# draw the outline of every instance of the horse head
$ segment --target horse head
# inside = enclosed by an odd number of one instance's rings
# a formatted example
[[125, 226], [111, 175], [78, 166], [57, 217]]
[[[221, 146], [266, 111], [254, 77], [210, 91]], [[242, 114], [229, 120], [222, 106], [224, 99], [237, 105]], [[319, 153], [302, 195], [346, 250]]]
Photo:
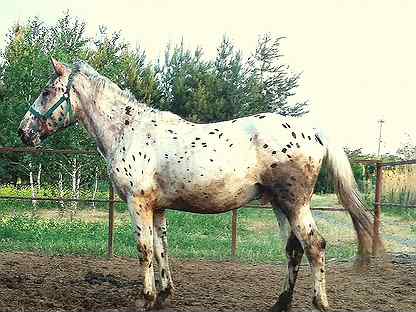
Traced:
[[55, 72], [52, 78], [34, 102], [26, 113], [19, 126], [18, 132], [24, 144], [34, 146], [38, 146], [45, 138], [58, 131], [67, 127], [75, 122], [77, 118], [76, 109], [77, 101], [70, 98], [76, 99], [73, 91], [72, 84], [71, 68], [52, 58], [51, 61]]

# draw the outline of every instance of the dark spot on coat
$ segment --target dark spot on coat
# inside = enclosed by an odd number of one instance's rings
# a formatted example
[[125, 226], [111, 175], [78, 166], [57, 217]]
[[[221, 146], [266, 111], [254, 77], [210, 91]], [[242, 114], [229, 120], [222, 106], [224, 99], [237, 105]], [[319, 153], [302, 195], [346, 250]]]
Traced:
[[281, 125], [285, 128], [286, 128], [288, 127], [284, 124]]
[[125, 120], [125, 125], [129, 125], [129, 121], [127, 120]]
[[315, 136], [316, 140], [320, 143], [319, 144], [323, 146], [323, 144], [319, 136], [315, 134]]
[[208, 133], [210, 134], [214, 134], [216, 133], [212, 131], [210, 132]]
[[286, 147], [285, 149], [284, 147], [281, 152], [284, 153], [288, 152], [287, 151]]
[[300, 147], [299, 143], [296, 143], [296, 147], [299, 148], [300, 148]]
[[263, 147], [263, 148], [267, 148], [268, 146], [268, 144], [264, 144]]
[[141, 192], [140, 192], [142, 196], [144, 195], [144, 191], [145, 190], [141, 189]]
[[266, 117], [267, 116], [260, 116], [259, 119], [262, 119]]
[[132, 157], [133, 161], [135, 161], [135, 156], [133, 154]]
[[296, 138], [296, 136], [295, 132], [290, 133], [292, 134], [293, 138], [297, 139]]
[[272, 153], [273, 155], [277, 153], [277, 151], [272, 151]]

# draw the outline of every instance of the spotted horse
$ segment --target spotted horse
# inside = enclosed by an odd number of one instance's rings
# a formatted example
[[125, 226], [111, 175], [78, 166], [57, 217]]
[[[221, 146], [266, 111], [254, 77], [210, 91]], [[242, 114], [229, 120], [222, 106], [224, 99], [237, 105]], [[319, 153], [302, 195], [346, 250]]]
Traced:
[[[319, 232], [310, 210], [311, 196], [323, 161], [326, 160], [332, 172], [340, 201], [350, 214], [358, 240], [358, 263], [363, 265], [368, 261], [372, 246], [372, 222], [358, 191], [349, 162], [342, 148], [337, 147], [303, 118], [291, 118], [272, 113], [264, 113], [223, 122], [204, 124], [191, 123], [170, 112], [156, 110], [136, 101], [129, 92], [123, 91], [114, 83], [99, 74], [84, 61], [69, 66], [53, 59], [53, 77], [25, 115], [18, 130], [23, 142], [28, 145], [37, 146], [48, 136], [79, 121], [96, 141], [98, 150], [108, 164], [108, 174], [120, 197], [127, 202], [137, 246], [141, 255], [140, 264], [144, 273], [144, 310], [160, 307], [174, 290], [168, 259], [168, 249], [165, 210], [172, 209], [207, 214], [220, 213], [241, 207], [254, 199], [261, 198], [265, 201], [271, 202], [281, 228], [288, 228], [283, 233], [287, 242], [288, 273], [282, 291], [271, 311], [286, 311], [290, 309], [299, 266], [305, 252], [311, 268], [313, 279], [313, 306], [322, 311], [328, 309], [328, 304], [325, 286], [325, 240]], [[156, 288], [155, 279], [157, 266], [160, 282]]]

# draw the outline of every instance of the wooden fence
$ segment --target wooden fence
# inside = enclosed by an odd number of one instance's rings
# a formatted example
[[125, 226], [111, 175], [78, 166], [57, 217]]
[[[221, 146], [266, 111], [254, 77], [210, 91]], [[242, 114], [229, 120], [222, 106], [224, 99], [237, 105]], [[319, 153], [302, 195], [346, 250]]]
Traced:
[[[381, 242], [380, 236], [381, 214], [381, 208], [383, 167], [388, 167], [412, 164], [416, 164], [416, 160], [392, 162], [383, 163], [378, 160], [359, 160], [355, 162], [367, 165], [371, 164], [376, 165], [376, 179], [374, 215], [373, 248], [373, 255], [377, 255], [380, 250], [379, 242]], [[123, 202], [114, 198], [114, 190], [111, 183], [109, 183], [109, 196], [107, 200], [99, 199], [80, 199], [72, 198], [66, 199], [54, 197], [48, 198], [38, 198], [15, 196], [0, 196], [0, 199], [30, 200], [49, 201], [84, 202], [95, 202], [108, 203], [109, 214], [108, 221], [108, 244], [107, 253], [108, 257], [113, 257], [114, 235], [114, 204]], [[23, 147], [19, 148], [9, 147], [0, 147], [0, 154], [9, 153], [19, 153], [37, 155], [43, 154], [68, 155], [75, 155], [79, 154], [90, 155], [98, 153], [92, 150], [49, 149], [29, 148]], [[231, 241], [231, 254], [234, 258], [237, 253], [237, 226], [238, 220], [237, 210], [232, 210]], [[329, 207], [315, 207], [311, 210], [329, 211], [328, 212], [344, 211], [346, 209]], [[253, 204], [248, 204], [245, 208], [271, 208], [271, 206], [264, 206]]]

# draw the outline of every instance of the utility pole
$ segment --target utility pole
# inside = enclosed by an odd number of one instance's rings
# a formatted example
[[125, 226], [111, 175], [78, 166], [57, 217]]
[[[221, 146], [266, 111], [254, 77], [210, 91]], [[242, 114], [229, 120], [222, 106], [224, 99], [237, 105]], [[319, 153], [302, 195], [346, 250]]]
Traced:
[[378, 119], [379, 127], [379, 133], [378, 146], [378, 150], [377, 157], [380, 157], [380, 153], [382, 138], [382, 126], [385, 121], [386, 120], [381, 119], [379, 121]]

